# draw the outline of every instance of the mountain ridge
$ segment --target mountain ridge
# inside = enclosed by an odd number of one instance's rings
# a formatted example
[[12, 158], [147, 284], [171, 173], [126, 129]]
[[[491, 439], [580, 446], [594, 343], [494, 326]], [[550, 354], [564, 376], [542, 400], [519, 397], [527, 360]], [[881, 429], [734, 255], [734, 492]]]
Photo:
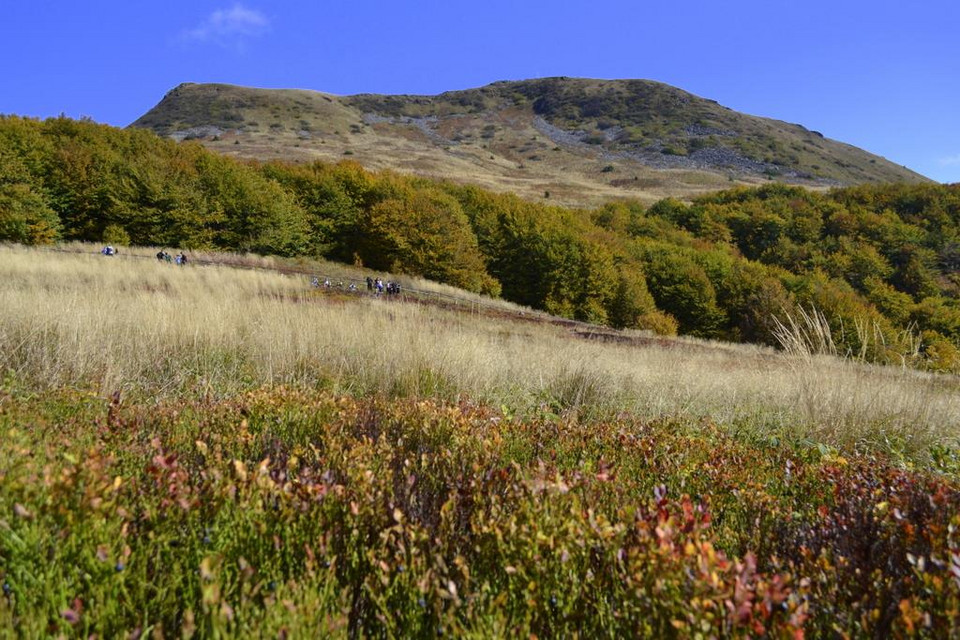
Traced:
[[793, 123], [744, 114], [678, 88], [651, 80], [600, 80], [560, 77], [518, 81], [500, 81], [478, 88], [427, 95], [360, 94], [344, 96], [303, 89], [257, 89], [235, 85], [182, 83], [167, 93], [157, 105], [130, 125], [180, 139], [197, 139], [210, 148], [229, 155], [262, 160], [282, 159], [303, 162], [351, 157], [370, 169], [386, 169], [471, 184], [568, 205], [589, 206], [606, 200], [630, 198], [651, 202], [667, 196], [688, 197], [737, 184], [756, 185], [774, 180], [816, 188], [886, 182], [923, 182], [929, 179], [881, 157]]

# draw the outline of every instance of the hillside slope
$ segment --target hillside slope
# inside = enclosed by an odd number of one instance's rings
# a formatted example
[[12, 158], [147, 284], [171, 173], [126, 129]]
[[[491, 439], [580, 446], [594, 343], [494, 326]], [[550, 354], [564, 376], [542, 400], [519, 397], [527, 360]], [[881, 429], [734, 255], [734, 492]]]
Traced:
[[180, 144], [143, 129], [124, 130], [61, 118], [41, 122], [9, 116], [0, 122], [0, 241], [41, 244], [64, 240], [225, 250], [297, 257], [322, 257], [371, 269], [420, 276], [588, 323], [749, 342], [775, 342], [775, 319], [815, 308], [821, 325], [828, 326], [834, 351], [877, 362], [916, 365], [941, 371], [960, 372], [960, 185], [866, 185], [822, 193], [780, 184], [732, 189], [698, 197], [688, 204], [667, 198], [648, 208], [637, 202], [610, 203], [594, 209], [562, 208], [477, 188], [389, 172], [371, 173], [355, 162], [301, 164], [241, 162], [193, 144]]
[[304, 90], [255, 89], [221, 84], [182, 84], [168, 93], [159, 104], [132, 124], [177, 139], [197, 139], [218, 152], [249, 158], [303, 161], [352, 157], [370, 169], [388, 169], [467, 183], [578, 207], [625, 196], [652, 202], [666, 196], [689, 196], [736, 184], [756, 184], [776, 180], [817, 187], [869, 183], [926, 181], [923, 176], [855, 147], [829, 139], [800, 125], [742, 114], [668, 85], [644, 80], [547, 79], [495, 83], [485, 87], [430, 96], [368, 94], [344, 97]]

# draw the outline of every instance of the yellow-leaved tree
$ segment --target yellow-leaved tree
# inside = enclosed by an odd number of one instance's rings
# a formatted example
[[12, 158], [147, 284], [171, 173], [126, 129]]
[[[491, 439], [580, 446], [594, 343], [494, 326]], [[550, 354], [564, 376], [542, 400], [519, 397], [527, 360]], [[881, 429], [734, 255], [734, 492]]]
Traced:
[[459, 204], [453, 197], [438, 190], [423, 188], [403, 188], [369, 208], [361, 217], [360, 228], [361, 241], [358, 254], [365, 264], [371, 267], [419, 275], [474, 291], [499, 295], [499, 283], [488, 274], [474, 234], [467, 218]]

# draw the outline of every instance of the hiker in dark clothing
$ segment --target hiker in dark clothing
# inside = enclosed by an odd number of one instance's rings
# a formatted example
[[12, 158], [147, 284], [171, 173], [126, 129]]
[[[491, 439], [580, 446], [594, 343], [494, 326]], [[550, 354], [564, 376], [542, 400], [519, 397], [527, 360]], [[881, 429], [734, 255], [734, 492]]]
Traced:
[[373, 291], [374, 283], [372, 278], [368, 276], [366, 279], [367, 289], [369, 291]]

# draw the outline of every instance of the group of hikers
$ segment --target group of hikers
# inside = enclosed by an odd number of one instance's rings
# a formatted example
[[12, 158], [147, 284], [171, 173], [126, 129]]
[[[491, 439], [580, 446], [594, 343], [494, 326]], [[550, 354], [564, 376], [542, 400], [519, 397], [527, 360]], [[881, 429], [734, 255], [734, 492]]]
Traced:
[[[156, 259], [161, 262], [171, 263], [175, 263], [178, 265], [186, 265], [188, 261], [187, 255], [182, 252], [173, 257], [165, 250], [161, 250], [156, 255]], [[118, 250], [111, 245], [106, 245], [101, 249], [100, 253], [105, 256], [115, 256], [119, 254]]]
[[169, 253], [164, 250], [160, 250], [156, 255], [157, 261], [169, 263], [174, 262], [178, 265], [183, 266], [187, 264], [187, 258], [186, 254], [182, 252], [177, 254], [173, 259]]
[[[331, 288], [335, 287], [342, 290], [344, 288], [344, 284], [342, 280], [338, 281], [335, 285], [326, 277], [322, 283], [321, 282], [318, 277], [314, 277], [311, 282], [311, 285], [316, 288]], [[352, 292], [357, 292], [357, 286], [351, 283], [346, 289]]]
[[[385, 283], [381, 278], [366, 277], [366, 281], [367, 291], [372, 293], [378, 297], [384, 293], [391, 295], [396, 295], [401, 293], [401, 284], [390, 281]], [[344, 289], [344, 283], [341, 279], [334, 284], [326, 277], [322, 282], [318, 277], [314, 277], [310, 284], [315, 288], [333, 288]], [[358, 292], [357, 285], [351, 283], [346, 289], [351, 292]]]
[[382, 295], [385, 290], [388, 295], [401, 294], [401, 284], [390, 281], [385, 284], [381, 278], [374, 279], [368, 276], [366, 279], [367, 289], [368, 291], [373, 292], [378, 296]]

